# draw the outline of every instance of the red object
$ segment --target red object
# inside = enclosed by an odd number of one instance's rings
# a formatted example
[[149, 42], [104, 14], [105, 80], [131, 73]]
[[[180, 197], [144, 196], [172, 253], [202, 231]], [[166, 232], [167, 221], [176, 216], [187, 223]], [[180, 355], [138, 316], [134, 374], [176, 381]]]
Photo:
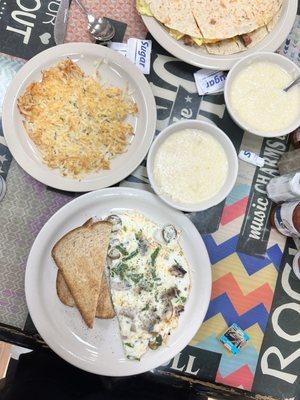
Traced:
[[292, 135], [290, 136], [292, 145], [293, 145], [293, 147], [297, 149], [300, 148], [300, 128], [299, 128], [290, 134]]
[[[300, 237], [300, 202], [291, 202], [289, 203], [285, 203], [275, 206], [271, 212], [270, 220], [271, 226], [281, 233], [287, 236], [296, 236]], [[287, 208], [293, 209], [292, 213], [286, 212]]]
[[216, 377], [216, 382], [231, 386], [240, 387], [241, 387], [246, 390], [251, 390], [254, 378], [253, 374], [248, 365], [246, 364], [245, 364], [237, 370], [224, 377], [221, 374], [219, 370]]
[[225, 225], [242, 216], [245, 214], [248, 202], [248, 196], [247, 196], [232, 204], [228, 205], [224, 208], [221, 219], [221, 225]]

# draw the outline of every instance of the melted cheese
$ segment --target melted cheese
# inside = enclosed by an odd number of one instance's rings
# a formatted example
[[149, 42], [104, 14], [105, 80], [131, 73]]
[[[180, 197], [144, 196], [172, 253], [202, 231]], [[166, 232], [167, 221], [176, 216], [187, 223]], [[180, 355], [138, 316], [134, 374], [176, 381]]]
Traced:
[[217, 194], [223, 185], [226, 179], [228, 171], [228, 161], [224, 150], [217, 140], [207, 133], [191, 129], [186, 130], [174, 133], [165, 140], [158, 150], [154, 160], [154, 178], [160, 192], [170, 197], [177, 202], [188, 204], [195, 204], [208, 199]]
[[229, 94], [233, 109], [239, 119], [252, 128], [265, 133], [269, 132], [271, 137], [272, 132], [286, 128], [294, 122], [299, 115], [300, 105], [300, 89], [299, 85], [286, 92], [282, 91], [294, 79], [290, 74], [275, 63], [267, 62], [255, 62], [237, 74], [232, 83], [231, 89]]
[[152, 16], [154, 16], [153, 15], [151, 11], [150, 6], [146, 1], [142, 0], [136, 0], [136, 7], [138, 11], [141, 15]]

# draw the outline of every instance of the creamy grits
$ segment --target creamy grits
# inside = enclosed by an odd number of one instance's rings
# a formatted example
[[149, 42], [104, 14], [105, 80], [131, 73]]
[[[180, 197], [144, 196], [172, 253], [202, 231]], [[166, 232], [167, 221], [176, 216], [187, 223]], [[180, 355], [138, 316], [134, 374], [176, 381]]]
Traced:
[[264, 133], [282, 130], [289, 127], [296, 119], [300, 111], [300, 89], [299, 85], [284, 93], [283, 89], [295, 78], [275, 63], [267, 62], [255, 62], [237, 74], [232, 83], [229, 94], [231, 103], [234, 111], [239, 119], [250, 127]]
[[154, 160], [154, 179], [161, 193], [170, 197], [175, 201], [186, 204], [196, 204], [211, 198], [218, 193], [224, 184], [228, 173], [228, 162], [226, 154], [220, 143], [211, 135], [202, 131], [194, 129], [185, 129], [169, 136], [162, 144], [158, 150]]

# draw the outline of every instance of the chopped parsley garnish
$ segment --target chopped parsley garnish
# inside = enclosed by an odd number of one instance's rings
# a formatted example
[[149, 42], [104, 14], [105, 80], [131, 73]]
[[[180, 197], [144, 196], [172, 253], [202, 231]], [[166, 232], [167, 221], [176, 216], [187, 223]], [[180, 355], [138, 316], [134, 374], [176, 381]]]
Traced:
[[151, 265], [154, 266], [158, 255], [160, 250], [160, 247], [157, 247], [151, 255]]
[[128, 254], [127, 250], [125, 248], [122, 244], [119, 245], [118, 246], [117, 244], [116, 249], [118, 249], [123, 256], [127, 256]]
[[127, 355], [127, 359], [131, 360], [140, 361], [140, 358], [132, 356]]
[[153, 290], [154, 286], [154, 282], [152, 281], [147, 280], [147, 282], [146, 280], [142, 288], [142, 289], [148, 292], [151, 292]]
[[133, 273], [127, 276], [134, 282], [135, 283], [141, 282], [139, 281], [143, 278], [143, 274]]
[[142, 238], [142, 230], [139, 230], [139, 232], [135, 233], [135, 237], [137, 241], [141, 240]]
[[152, 278], [155, 280], [157, 279], [156, 270], [154, 268], [150, 268], [152, 269], [150, 270]]
[[187, 298], [183, 296], [178, 296], [176, 300], [176, 303], [180, 303], [181, 302], [183, 304], [186, 302]]
[[114, 278], [115, 275], [117, 275], [123, 280], [128, 269], [128, 265], [126, 263], [122, 262], [120, 262], [117, 266], [112, 269], [111, 270], [111, 274]]
[[132, 348], [134, 347], [132, 344], [126, 342], [123, 344], [129, 347]]
[[146, 306], [140, 311], [147, 311], [149, 309], [149, 305], [147, 302]]
[[153, 280], [154, 281], [159, 281], [162, 279], [158, 277], [156, 272], [155, 267], [151, 267], [150, 269], [150, 273]]
[[137, 248], [136, 250], [132, 252], [127, 256], [123, 258], [123, 261], [127, 261], [131, 259], [136, 256], [139, 252], [139, 251]]

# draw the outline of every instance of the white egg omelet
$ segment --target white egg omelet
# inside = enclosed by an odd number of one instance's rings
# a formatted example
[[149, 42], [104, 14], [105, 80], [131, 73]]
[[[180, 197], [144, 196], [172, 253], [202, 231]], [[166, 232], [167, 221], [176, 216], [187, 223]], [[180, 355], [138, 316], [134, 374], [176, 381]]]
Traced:
[[118, 318], [123, 346], [127, 358], [137, 360], [150, 348], [154, 350], [166, 343], [169, 333], [177, 326], [180, 314], [183, 310], [190, 291], [190, 276], [188, 264], [178, 240], [178, 231], [171, 225], [161, 227], [140, 213], [129, 211], [112, 216], [114, 226], [108, 256], [108, 270], [113, 304]]

